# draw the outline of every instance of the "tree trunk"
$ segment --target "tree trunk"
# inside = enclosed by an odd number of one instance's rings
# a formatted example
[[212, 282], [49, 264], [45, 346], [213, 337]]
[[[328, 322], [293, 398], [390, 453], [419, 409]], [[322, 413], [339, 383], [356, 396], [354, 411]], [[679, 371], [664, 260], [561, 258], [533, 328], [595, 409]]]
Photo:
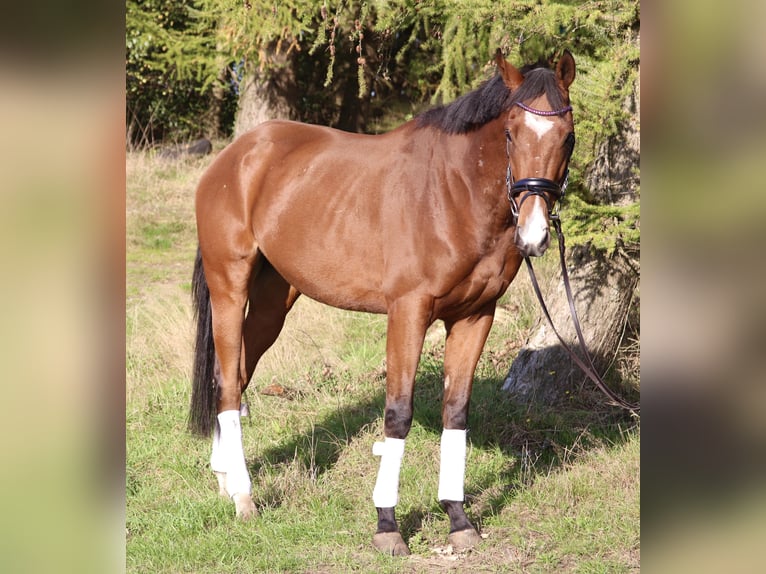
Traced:
[[[584, 247], [578, 247], [569, 255], [567, 264], [575, 305], [586, 343], [597, 370], [602, 374], [612, 364], [625, 332], [626, 322], [632, 305], [637, 304], [637, 290], [640, 274], [637, 260], [623, 250], [617, 250], [611, 255]], [[513, 362], [502, 389], [510, 392], [517, 400], [551, 405], [559, 402], [576, 391], [587, 378], [571, 359], [546, 321], [542, 316], [539, 326]], [[555, 291], [546, 295], [546, 302], [556, 328], [567, 343], [582, 359], [571, 317], [563, 282], [560, 278]]]
[[273, 59], [277, 61], [275, 66], [270, 69], [254, 70], [247, 73], [240, 85], [240, 93], [234, 128], [234, 139], [252, 129], [262, 122], [272, 119], [295, 119], [296, 83], [289, 56], [283, 55], [274, 55]]

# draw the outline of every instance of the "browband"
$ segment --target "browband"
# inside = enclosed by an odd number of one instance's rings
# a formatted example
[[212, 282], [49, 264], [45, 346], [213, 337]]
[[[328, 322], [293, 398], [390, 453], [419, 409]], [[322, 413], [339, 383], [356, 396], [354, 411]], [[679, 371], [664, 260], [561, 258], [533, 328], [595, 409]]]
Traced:
[[550, 116], [561, 115], [572, 110], [573, 109], [571, 105], [569, 105], [561, 109], [553, 111], [545, 111], [532, 108], [521, 102], [516, 102], [516, 106], [517, 105], [526, 111], [541, 116]]

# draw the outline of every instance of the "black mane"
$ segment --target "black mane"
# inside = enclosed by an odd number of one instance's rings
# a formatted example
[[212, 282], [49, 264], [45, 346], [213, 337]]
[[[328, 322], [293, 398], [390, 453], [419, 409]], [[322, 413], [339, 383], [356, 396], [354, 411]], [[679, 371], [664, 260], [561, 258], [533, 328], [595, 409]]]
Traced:
[[496, 74], [493, 78], [483, 83], [479, 88], [460, 97], [448, 105], [440, 106], [428, 110], [416, 118], [417, 128], [435, 127], [449, 134], [464, 134], [477, 129], [495, 119], [517, 102], [523, 102], [534, 99], [543, 94], [547, 96], [549, 103], [553, 109], [562, 109], [566, 103], [553, 70], [541, 67], [535, 67], [531, 69], [523, 68], [524, 81], [516, 91], [512, 92], [507, 88], [500, 74]]

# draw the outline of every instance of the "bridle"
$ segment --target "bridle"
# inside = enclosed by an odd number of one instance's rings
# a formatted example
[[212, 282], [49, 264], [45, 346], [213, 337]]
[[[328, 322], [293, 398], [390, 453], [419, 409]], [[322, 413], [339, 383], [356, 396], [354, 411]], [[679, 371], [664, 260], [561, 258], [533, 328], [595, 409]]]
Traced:
[[[599, 374], [587, 349], [575, 308], [565, 261], [565, 249], [564, 238], [558, 213], [553, 212], [555, 205], [564, 195], [568, 180], [568, 167], [569, 157], [564, 175], [558, 183], [545, 178], [526, 178], [513, 182], [510, 159], [510, 133], [506, 127], [506, 152], [508, 159], [506, 175], [506, 186], [514, 225], [516, 224], [521, 206], [529, 196], [540, 196], [545, 200], [548, 210], [548, 216], [557, 233], [563, 281], [571, 314], [581, 351], [585, 358], [581, 359], [570, 347], [556, 329], [544, 300], [529, 256], [524, 257], [535, 292], [550, 326], [564, 348], [573, 360], [581, 369], [611, 401], [613, 405], [622, 407], [636, 415], [640, 410], [640, 404], [630, 403], [620, 397], [608, 387]], [[516, 101], [519, 107], [536, 115], [547, 116], [561, 115], [572, 110], [572, 106], [567, 106], [559, 110], [551, 111], [538, 110]], [[521, 195], [521, 199], [517, 203], [516, 198]]]
[[[564, 195], [568, 182], [568, 167], [558, 183], [546, 178], [531, 177], [522, 179], [514, 182], [512, 172], [510, 157], [510, 147], [511, 139], [509, 130], [506, 126], [505, 132], [506, 138], [506, 154], [508, 160], [506, 174], [506, 180], [507, 196], [511, 206], [511, 211], [514, 225], [517, 222], [522, 203], [531, 196], [540, 196], [546, 203], [549, 219], [558, 221], [558, 214], [553, 211], [556, 204]], [[550, 111], [539, 110], [526, 105], [520, 102], [515, 102], [519, 107], [533, 114], [546, 117], [560, 115], [572, 111], [571, 104], [558, 110]], [[519, 195], [521, 199], [517, 202]]]

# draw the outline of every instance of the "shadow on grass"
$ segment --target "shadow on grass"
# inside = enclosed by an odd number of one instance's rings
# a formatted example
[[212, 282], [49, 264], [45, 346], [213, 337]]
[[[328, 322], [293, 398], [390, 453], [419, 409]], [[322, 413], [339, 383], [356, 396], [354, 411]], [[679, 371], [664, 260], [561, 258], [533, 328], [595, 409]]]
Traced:
[[[313, 424], [307, 424], [305, 430], [294, 433], [291, 438], [276, 447], [265, 450], [248, 466], [251, 476], [255, 477], [265, 468], [269, 466], [289, 465], [296, 462], [316, 479], [332, 468], [351, 441], [382, 414], [385, 402], [384, 382], [379, 392], [365, 400], [358, 401], [352, 405], [338, 409]], [[272, 507], [280, 505], [287, 495], [279, 485], [258, 493], [256, 504]]]
[[[593, 448], [604, 444], [621, 445], [629, 439], [630, 434], [625, 431], [635, 425], [629, 414], [616, 408], [605, 406], [602, 398], [587, 388], [571, 394], [567, 403], [550, 406], [519, 404], [502, 389], [503, 379], [498, 377], [476, 378], [473, 389], [469, 419], [469, 440], [472, 449], [499, 450], [510, 460], [499, 473], [466, 484], [466, 513], [479, 529], [486, 519], [499, 513], [513, 498], [514, 490], [531, 486], [538, 476], [549, 474]], [[251, 475], [256, 476], [264, 466], [298, 462], [310, 471], [315, 479], [332, 468], [351, 441], [382, 416], [385, 402], [383, 379], [377, 382], [381, 389], [346, 407], [337, 409], [306, 429], [293, 434], [291, 438], [277, 447], [265, 451], [250, 466]], [[441, 412], [443, 374], [435, 361], [425, 361], [418, 374], [415, 387], [414, 423], [432, 434], [437, 444], [442, 431]], [[424, 500], [423, 504], [402, 512], [397, 517], [403, 537], [407, 540], [421, 529], [426, 516], [444, 516], [437, 502]], [[269, 506], [279, 506], [286, 495], [277, 488], [259, 494], [259, 503]]]

